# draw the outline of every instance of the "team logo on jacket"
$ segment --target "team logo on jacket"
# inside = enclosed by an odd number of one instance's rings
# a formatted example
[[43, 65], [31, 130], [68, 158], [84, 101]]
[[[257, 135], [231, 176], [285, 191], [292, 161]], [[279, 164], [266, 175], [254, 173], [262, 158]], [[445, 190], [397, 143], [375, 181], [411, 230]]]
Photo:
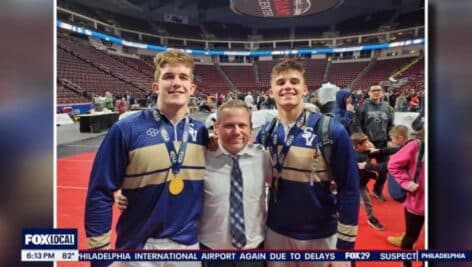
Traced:
[[147, 135], [153, 137], [157, 136], [159, 133], [158, 129], [154, 128], [149, 128], [146, 132]]
[[193, 124], [190, 124], [188, 132], [189, 133], [191, 137], [193, 142], [196, 142], [197, 140], [197, 133], [198, 133], [193, 127], [192, 128]]
[[314, 139], [316, 136], [317, 135], [313, 134], [313, 128], [311, 127], [306, 127], [303, 132], [302, 136], [305, 140], [305, 146], [312, 146], [313, 144]]

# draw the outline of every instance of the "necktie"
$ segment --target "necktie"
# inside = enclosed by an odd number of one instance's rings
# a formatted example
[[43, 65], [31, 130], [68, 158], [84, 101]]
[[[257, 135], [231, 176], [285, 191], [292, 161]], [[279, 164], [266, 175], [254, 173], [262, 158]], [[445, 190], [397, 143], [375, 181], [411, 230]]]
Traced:
[[237, 248], [240, 249], [244, 247], [246, 243], [245, 230], [244, 216], [243, 203], [243, 184], [241, 170], [239, 164], [238, 156], [232, 156], [233, 162], [233, 166], [231, 172], [230, 204], [230, 232], [232, 240], [232, 245]]

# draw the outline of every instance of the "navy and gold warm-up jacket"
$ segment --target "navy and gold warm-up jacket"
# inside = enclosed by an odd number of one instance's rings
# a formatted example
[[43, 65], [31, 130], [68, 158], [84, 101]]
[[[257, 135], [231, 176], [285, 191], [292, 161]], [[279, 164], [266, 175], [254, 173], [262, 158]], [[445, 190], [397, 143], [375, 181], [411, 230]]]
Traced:
[[113, 196], [114, 191], [121, 188], [123, 193], [128, 199], [128, 206], [119, 219], [116, 230], [117, 234], [116, 249], [137, 249], [142, 248], [149, 237], [156, 238], [167, 238], [182, 244], [190, 245], [198, 242], [198, 221], [202, 209], [203, 193], [203, 181], [205, 169], [205, 146], [208, 140], [208, 132], [202, 123], [190, 118], [189, 138], [183, 163], [179, 176], [184, 179], [184, 189], [179, 195], [171, 195], [169, 191], [169, 183], [167, 179], [171, 164], [166, 146], [160, 133], [161, 123], [165, 128], [177, 151], [183, 136], [185, 120], [183, 120], [174, 127], [163, 115], [158, 123], [154, 117], [152, 110], [144, 110], [119, 121], [112, 126], [102, 143], [97, 153], [91, 174], [86, 202], [85, 221], [86, 234], [91, 248], [101, 248], [107, 246], [110, 242]]
[[[302, 128], [302, 132], [296, 136], [289, 150], [280, 174], [274, 167], [268, 213], [267, 224], [269, 228], [278, 233], [295, 239], [302, 240], [325, 238], [337, 233], [337, 248], [344, 249], [352, 249], [356, 240], [359, 208], [359, 178], [356, 160], [351, 141], [344, 127], [337, 122], [333, 123], [331, 130], [331, 137], [333, 141], [332, 149], [331, 166], [337, 187], [337, 194], [332, 193], [327, 177], [326, 172], [317, 172], [315, 180], [311, 178], [314, 165], [318, 171], [326, 170], [326, 164], [317, 149], [318, 139], [318, 123], [321, 113], [310, 113], [307, 122]], [[285, 137], [284, 129], [282, 124], [277, 124], [272, 133], [277, 134], [278, 144], [283, 144]], [[261, 144], [267, 125], [258, 133], [257, 140]], [[272, 134], [266, 139], [269, 146], [274, 142]], [[279, 177], [277, 189], [274, 184], [277, 176]], [[282, 146], [278, 145], [279, 152]]]

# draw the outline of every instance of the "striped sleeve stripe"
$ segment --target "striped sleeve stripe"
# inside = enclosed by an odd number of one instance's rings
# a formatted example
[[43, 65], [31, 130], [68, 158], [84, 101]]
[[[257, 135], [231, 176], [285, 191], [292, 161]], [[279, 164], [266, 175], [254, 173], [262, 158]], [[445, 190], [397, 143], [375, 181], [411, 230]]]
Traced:
[[[126, 177], [123, 182], [122, 189], [133, 189], [142, 188], [151, 185], [157, 185], [165, 183], [168, 179], [169, 172], [167, 169], [166, 171], [152, 174], [148, 175], [144, 175], [136, 177]], [[183, 169], [179, 172], [178, 176], [184, 180], [188, 181], [192, 180], [193, 181], [200, 181], [204, 179], [205, 173], [205, 169], [193, 169], [187, 168], [189, 169]]]
[[92, 236], [87, 238], [88, 243], [90, 248], [96, 248], [94, 249], [102, 248], [110, 244], [111, 231], [99, 236]]
[[338, 225], [337, 229], [338, 233], [340, 233], [347, 236], [355, 236], [357, 235], [358, 227], [357, 225], [351, 225], [343, 224], [339, 222], [338, 221]]
[[356, 238], [356, 236], [352, 236], [346, 235], [342, 233], [338, 232], [337, 237], [339, 238], [337, 239], [343, 240], [349, 242], [355, 242]]

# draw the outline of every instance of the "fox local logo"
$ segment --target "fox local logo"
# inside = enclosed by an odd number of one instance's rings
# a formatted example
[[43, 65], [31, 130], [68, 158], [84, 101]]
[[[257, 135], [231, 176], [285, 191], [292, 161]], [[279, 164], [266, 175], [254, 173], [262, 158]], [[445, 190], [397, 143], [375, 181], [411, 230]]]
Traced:
[[77, 229], [23, 229], [23, 248], [35, 248], [66, 249], [77, 249]]

